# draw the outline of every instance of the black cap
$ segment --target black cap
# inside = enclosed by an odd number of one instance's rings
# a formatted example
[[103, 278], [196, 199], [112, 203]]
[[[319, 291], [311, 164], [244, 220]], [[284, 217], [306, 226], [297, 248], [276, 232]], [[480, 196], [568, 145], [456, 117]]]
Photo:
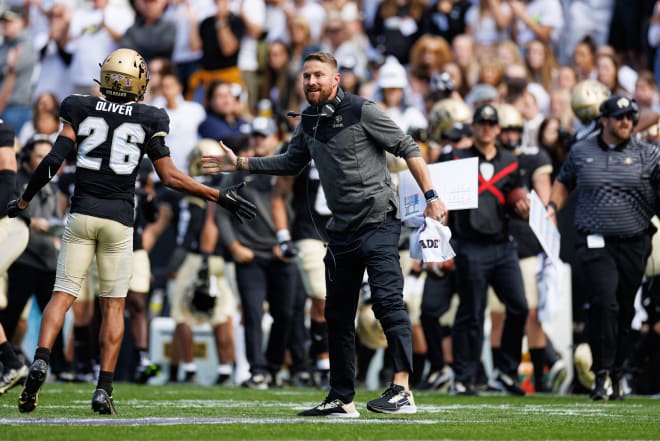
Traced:
[[600, 106], [600, 116], [609, 117], [614, 117], [628, 113], [635, 113], [639, 112], [639, 108], [635, 100], [624, 96], [615, 95], [602, 102]]
[[497, 124], [499, 123], [498, 114], [496, 108], [490, 104], [486, 104], [477, 108], [474, 113], [473, 118], [473, 123], [486, 122], [491, 122]]

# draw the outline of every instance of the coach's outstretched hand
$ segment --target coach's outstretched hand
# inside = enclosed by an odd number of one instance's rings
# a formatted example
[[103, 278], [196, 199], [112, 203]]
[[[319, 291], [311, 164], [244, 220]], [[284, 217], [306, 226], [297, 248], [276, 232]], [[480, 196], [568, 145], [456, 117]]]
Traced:
[[221, 139], [219, 143], [221, 151], [215, 153], [202, 155], [201, 161], [204, 172], [208, 174], [214, 174], [222, 172], [232, 172], [238, 170], [237, 157], [233, 150], [224, 144]]
[[237, 219], [241, 223], [254, 219], [256, 212], [256, 206], [249, 201], [238, 195], [237, 190], [245, 186], [245, 182], [240, 183], [226, 188], [220, 188], [217, 203], [221, 206], [230, 211]]
[[14, 218], [16, 217], [27, 207], [21, 208], [19, 203], [19, 199], [15, 199], [10, 201], [7, 205], [7, 216], [10, 218]]

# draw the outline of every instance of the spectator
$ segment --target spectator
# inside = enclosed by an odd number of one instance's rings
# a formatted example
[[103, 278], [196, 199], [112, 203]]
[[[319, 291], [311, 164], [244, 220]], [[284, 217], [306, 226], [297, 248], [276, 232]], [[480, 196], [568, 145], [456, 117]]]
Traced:
[[264, 0], [233, 0], [231, 3], [232, 12], [241, 17], [245, 25], [245, 33], [240, 41], [240, 46], [237, 65], [242, 73], [243, 82], [247, 95], [247, 108], [253, 114], [256, 110], [259, 93], [260, 74], [262, 76], [266, 63], [265, 56], [266, 43], [265, 39], [267, 30], [265, 27], [266, 23], [266, 6]]
[[524, 47], [526, 43], [533, 39], [537, 39], [547, 43], [555, 50], [557, 49], [561, 33], [564, 26], [564, 18], [562, 6], [559, 0], [513, 0], [508, 3], [514, 15], [515, 22], [513, 32], [519, 46]]
[[57, 96], [53, 93], [45, 92], [37, 97], [33, 106], [33, 116], [32, 120], [25, 123], [18, 136], [20, 145], [25, 145], [30, 138], [35, 134], [41, 134], [50, 136], [53, 143], [61, 127], [59, 119], [59, 102]]
[[452, 43], [452, 51], [453, 59], [460, 67], [466, 80], [466, 86], [469, 88], [476, 84], [478, 75], [479, 65], [476, 56], [474, 42], [473, 38], [470, 35], [462, 34], [455, 37]]
[[169, 0], [169, 4], [165, 11], [164, 19], [174, 23], [176, 27], [176, 34], [171, 62], [175, 65], [176, 73], [183, 87], [183, 94], [186, 95], [190, 76], [199, 68], [202, 52], [199, 42], [199, 25], [201, 21], [209, 16], [213, 15], [215, 6], [213, 0]]
[[653, 69], [656, 80], [656, 84], [660, 87], [660, 1], [657, 0], [653, 10], [653, 14], [651, 18], [648, 33], [648, 42], [651, 47], [655, 49], [655, 56], [653, 62]]
[[[238, 116], [239, 109], [240, 88], [234, 87], [230, 84], [223, 82], [212, 82], [209, 86], [207, 93], [206, 117], [198, 127], [198, 133], [200, 138], [206, 138], [227, 141], [238, 147], [244, 147], [247, 142], [247, 137], [249, 133], [249, 124], [242, 117]], [[239, 92], [239, 96], [235, 95], [237, 90]]]
[[211, 82], [220, 81], [230, 83], [243, 84], [242, 75], [238, 66], [238, 57], [240, 46], [240, 42], [246, 32], [246, 25], [241, 17], [232, 13], [229, 6], [229, 0], [216, 0], [216, 12], [214, 16], [208, 17], [199, 24], [199, 40], [192, 44], [191, 50], [202, 50], [201, 66], [190, 78], [186, 99], [201, 102], [201, 96], [208, 96], [209, 89]]
[[499, 0], [480, 0], [468, 10], [466, 17], [466, 32], [473, 37], [476, 49], [476, 53], [480, 56], [490, 56], [494, 54], [496, 46], [500, 43], [509, 39], [511, 25], [513, 21], [513, 14], [507, 2]]
[[596, 79], [597, 75], [596, 60], [596, 46], [593, 40], [590, 36], [586, 36], [578, 43], [573, 52], [573, 66], [574, 66], [578, 81], [586, 79]]
[[430, 4], [424, 15], [428, 22], [425, 27], [429, 33], [442, 37], [451, 44], [455, 36], [465, 33], [466, 23], [466, 14], [472, 4], [471, 0], [433, 0]]
[[38, 47], [40, 58], [40, 65], [39, 76], [36, 82], [33, 96], [38, 97], [45, 92], [56, 94], [56, 100], [59, 102], [71, 93], [73, 89], [73, 79], [68, 70], [72, 60], [72, 52], [66, 47], [69, 40], [69, 27], [73, 12], [71, 7], [62, 1], [54, 4], [47, 13], [50, 29], [45, 41]]
[[119, 41], [120, 47], [129, 48], [135, 50], [142, 54], [147, 62], [157, 57], [161, 57], [171, 60], [174, 48], [176, 35], [176, 25], [172, 22], [165, 19], [164, 16], [165, 9], [168, 5], [167, 0], [135, 0], [135, 6], [137, 13], [137, 19], [126, 31]]
[[73, 92], [79, 94], [91, 94], [98, 90], [94, 80], [98, 75], [98, 65], [104, 61], [104, 57], [118, 47], [117, 43], [134, 21], [135, 14], [133, 10], [124, 6], [109, 4], [109, 0], [94, 0], [90, 3], [85, 3], [82, 7], [74, 9], [69, 29], [69, 36], [72, 54], [70, 72], [76, 72], [72, 79], [73, 83]]
[[596, 79], [607, 87], [613, 95], [617, 94], [628, 95], [628, 94], [619, 82], [618, 71], [619, 73], [619, 65], [616, 59], [613, 55], [606, 53], [602, 53], [597, 56], [596, 61], [597, 76]]
[[183, 98], [182, 89], [182, 85], [177, 76], [173, 73], [165, 73], [161, 79], [161, 88], [164, 102], [161, 107], [167, 112], [170, 119], [171, 130], [166, 138], [166, 142], [171, 148], [171, 156], [174, 163], [180, 170], [188, 170], [188, 158], [191, 152], [197, 143], [198, 139], [198, 130], [200, 125], [206, 119], [206, 112], [202, 105], [193, 101], [187, 101]]
[[379, 6], [373, 26], [368, 33], [371, 43], [383, 56], [392, 55], [403, 65], [409, 64], [410, 51], [413, 45], [425, 32], [423, 19], [426, 8], [425, 3], [421, 0], [383, 0]]
[[282, 120], [289, 109], [297, 109], [297, 103], [293, 102], [292, 97], [296, 79], [292, 69], [286, 44], [281, 41], [274, 41], [268, 44], [268, 50], [266, 70], [261, 82], [261, 88], [260, 99], [267, 99], [271, 104], [273, 114], [277, 116], [278, 120]]
[[558, 64], [553, 51], [549, 45], [538, 40], [530, 40], [525, 47], [525, 60], [531, 81], [540, 84], [548, 92], [553, 88], [557, 81], [558, 69]]
[[291, 61], [292, 74], [296, 75], [302, 67], [303, 60], [308, 54], [320, 49], [320, 45], [312, 37], [309, 23], [305, 17], [301, 16], [295, 16], [289, 20], [288, 24], [291, 40], [289, 50]]
[[22, 128], [23, 124], [31, 119], [31, 103], [33, 79], [33, 73], [38, 61], [37, 54], [23, 15], [22, 7], [14, 7], [3, 11], [0, 15], [0, 23], [2, 27], [3, 40], [0, 44], [0, 78], [2, 93], [2, 102], [0, 102], [0, 117], [18, 132]]

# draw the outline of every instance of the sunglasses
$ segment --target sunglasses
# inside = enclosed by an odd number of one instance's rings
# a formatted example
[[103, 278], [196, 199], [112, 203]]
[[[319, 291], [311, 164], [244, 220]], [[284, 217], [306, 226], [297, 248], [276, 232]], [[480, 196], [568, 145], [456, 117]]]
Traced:
[[619, 115], [613, 116], [614, 119], [618, 121], [621, 121], [627, 118], [628, 120], [633, 121], [634, 121], [634, 113], [630, 112], [626, 113], [624, 113]]

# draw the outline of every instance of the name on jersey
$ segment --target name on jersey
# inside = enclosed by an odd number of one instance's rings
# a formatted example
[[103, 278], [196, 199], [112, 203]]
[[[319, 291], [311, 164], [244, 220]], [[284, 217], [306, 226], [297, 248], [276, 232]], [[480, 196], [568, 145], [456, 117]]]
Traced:
[[122, 115], [132, 116], [132, 106], [130, 105], [114, 103], [106, 101], [98, 101], [96, 105], [96, 110], [110, 112], [118, 113]]

